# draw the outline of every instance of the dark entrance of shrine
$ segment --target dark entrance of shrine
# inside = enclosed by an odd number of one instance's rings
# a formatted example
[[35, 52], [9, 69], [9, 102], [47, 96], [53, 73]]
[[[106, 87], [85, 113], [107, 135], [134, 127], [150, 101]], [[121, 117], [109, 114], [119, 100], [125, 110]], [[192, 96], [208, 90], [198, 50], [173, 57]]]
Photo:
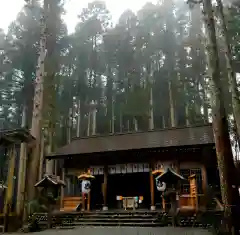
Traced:
[[117, 174], [109, 175], [108, 178], [108, 187], [107, 198], [109, 210], [110, 209], [122, 208], [122, 202], [117, 200], [117, 196], [128, 197], [143, 197], [142, 203], [139, 204], [139, 208], [150, 208], [151, 201], [150, 190], [150, 183], [149, 172], [143, 172], [139, 173], [135, 173]]
[[91, 186], [91, 201], [90, 199], [91, 205], [91, 210], [102, 210], [103, 202], [102, 186], [103, 180], [103, 175], [97, 175], [93, 181], [92, 179]]

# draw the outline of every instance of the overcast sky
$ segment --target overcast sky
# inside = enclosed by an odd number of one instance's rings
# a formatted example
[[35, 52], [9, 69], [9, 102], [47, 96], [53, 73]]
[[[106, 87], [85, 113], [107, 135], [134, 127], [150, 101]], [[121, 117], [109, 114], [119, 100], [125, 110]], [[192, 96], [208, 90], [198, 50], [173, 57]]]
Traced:
[[[20, 11], [24, 4], [24, 0], [0, 0], [0, 7], [1, 11], [0, 18], [0, 28], [3, 28], [6, 33], [8, 26], [12, 20], [13, 21], [16, 17], [17, 13]], [[134, 11], [136, 11], [142, 7], [148, 1], [146, 0], [106, 0], [107, 8], [109, 9], [113, 16], [113, 20], [116, 22], [121, 13], [126, 9], [130, 9]], [[88, 3], [88, 2], [92, 2], [89, 0], [66, 0], [66, 4], [65, 7], [67, 12], [64, 18], [70, 32], [73, 32], [74, 29], [77, 21], [77, 16], [81, 10], [81, 8], [86, 7]], [[151, 1], [154, 2], [156, 1]]]

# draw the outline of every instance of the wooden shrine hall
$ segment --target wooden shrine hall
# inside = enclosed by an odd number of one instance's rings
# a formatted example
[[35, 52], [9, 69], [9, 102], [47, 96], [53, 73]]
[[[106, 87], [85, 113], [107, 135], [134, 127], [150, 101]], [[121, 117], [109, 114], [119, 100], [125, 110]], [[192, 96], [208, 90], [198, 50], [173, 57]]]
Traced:
[[[173, 169], [178, 173], [182, 175], [186, 180], [182, 182], [180, 191], [179, 200], [180, 207], [199, 206], [204, 206], [204, 202], [203, 197], [206, 192], [207, 184], [219, 185], [219, 181], [217, 169], [216, 156], [213, 134], [211, 124], [207, 125], [179, 128], [166, 129], [144, 132], [139, 132], [109, 135], [107, 136], [95, 136], [83, 138], [75, 138], [67, 145], [60, 148], [53, 154], [45, 157], [49, 160], [54, 159], [63, 164], [61, 168], [66, 187], [62, 196], [62, 210], [76, 210], [77, 205], [82, 201], [80, 182], [77, 176], [83, 172], [90, 171], [95, 178], [91, 181], [91, 190], [88, 196], [87, 210], [93, 210], [122, 209], [127, 209], [132, 207], [132, 209], [161, 209], [165, 207], [161, 194], [157, 189], [156, 185], [155, 176], [151, 173], [156, 170], [163, 170], [169, 168]], [[138, 203], [130, 203], [133, 199]], [[129, 203], [125, 202], [128, 198]]]

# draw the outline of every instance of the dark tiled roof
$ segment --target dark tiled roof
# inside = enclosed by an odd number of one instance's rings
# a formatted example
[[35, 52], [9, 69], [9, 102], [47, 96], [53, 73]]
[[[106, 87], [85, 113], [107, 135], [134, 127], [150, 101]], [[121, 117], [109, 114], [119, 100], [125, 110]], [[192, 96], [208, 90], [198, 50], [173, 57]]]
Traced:
[[68, 155], [73, 155], [94, 153], [125, 150], [136, 149], [153, 148], [186, 146], [206, 144], [214, 144], [213, 134], [212, 129], [212, 125], [203, 125], [205, 126], [200, 126], [180, 128], [176, 128], [160, 130], [144, 132], [127, 133], [123, 134], [117, 134], [105, 136], [96, 136], [84, 138], [79, 138], [73, 139], [71, 143], [60, 148], [53, 154], [46, 157], [54, 157]]
[[31, 136], [31, 135], [27, 129], [23, 128], [17, 128], [19, 129], [4, 130], [0, 130], [0, 145], [6, 145], [14, 143], [29, 142], [35, 139]]
[[41, 180], [35, 184], [35, 187], [44, 187], [52, 185], [53, 186], [64, 186], [64, 187], [66, 186], [64, 181], [63, 181], [59, 179], [54, 175], [45, 175], [42, 180]]

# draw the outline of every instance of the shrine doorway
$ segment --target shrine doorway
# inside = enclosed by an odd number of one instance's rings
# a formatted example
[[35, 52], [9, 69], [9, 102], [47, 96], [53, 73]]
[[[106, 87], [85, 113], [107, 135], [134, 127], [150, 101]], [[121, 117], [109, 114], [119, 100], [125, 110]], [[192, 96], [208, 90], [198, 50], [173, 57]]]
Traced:
[[122, 208], [121, 201], [117, 200], [117, 196], [128, 197], [143, 197], [142, 203], [140, 203], [138, 208], [143, 209], [149, 209], [150, 207], [151, 202], [150, 187], [150, 183], [149, 172], [137, 172], [139, 173], [134, 173], [116, 174], [108, 175], [108, 183], [107, 187], [108, 187], [107, 197], [108, 205], [109, 209], [118, 209]]

